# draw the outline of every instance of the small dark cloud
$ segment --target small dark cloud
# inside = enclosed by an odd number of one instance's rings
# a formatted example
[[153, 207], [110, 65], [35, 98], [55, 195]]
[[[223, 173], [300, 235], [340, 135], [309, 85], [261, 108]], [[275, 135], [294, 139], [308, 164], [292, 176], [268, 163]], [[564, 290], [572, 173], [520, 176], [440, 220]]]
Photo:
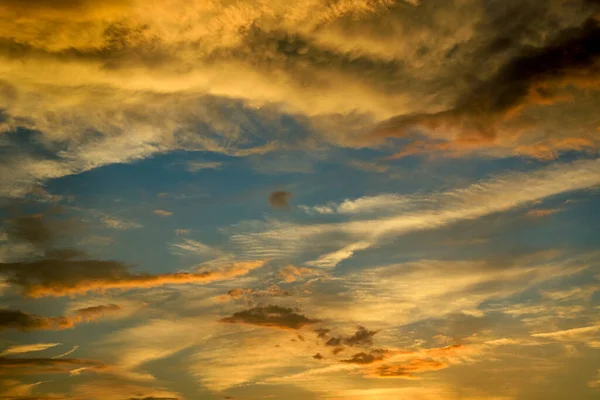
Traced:
[[373, 331], [369, 330], [362, 326], [359, 326], [355, 334], [350, 337], [344, 339], [344, 344], [351, 346], [356, 346], [371, 345], [373, 336], [379, 332], [377, 331]]
[[323, 339], [327, 337], [328, 332], [330, 332], [330, 329], [324, 328], [319, 328], [315, 330], [315, 333], [317, 333], [317, 337], [319, 338], [323, 338]]
[[1, 309], [0, 312], [0, 330], [9, 329], [16, 329], [22, 331], [49, 330], [52, 329], [64, 329], [73, 327], [74, 323], [71, 318], [62, 316], [58, 317], [45, 317], [33, 314], [26, 313], [19, 310]]
[[272, 191], [269, 196], [269, 203], [272, 208], [279, 209], [287, 209], [289, 206], [289, 201], [292, 197], [292, 193], [287, 191]]
[[[349, 346], [366, 346], [371, 345], [373, 341], [372, 339], [374, 335], [378, 333], [378, 331], [373, 331], [369, 330], [362, 326], [359, 326], [356, 332], [352, 336], [346, 337], [331, 337], [326, 341], [325, 345], [330, 346], [339, 346], [342, 344]], [[318, 336], [324, 338], [326, 336]]]
[[277, 328], [286, 329], [298, 329], [304, 326], [319, 322], [320, 321], [311, 319], [299, 313], [297, 309], [283, 307], [274, 305], [270, 305], [262, 307], [260, 306], [234, 313], [232, 316], [223, 318], [219, 321], [226, 323], [238, 323]]
[[371, 350], [369, 353], [364, 352], [360, 352], [353, 355], [349, 359], [341, 360], [345, 363], [362, 364], [370, 364], [384, 359], [388, 353], [388, 351], [381, 349]]
[[65, 237], [72, 235], [84, 226], [82, 222], [72, 218], [60, 218], [50, 217], [46, 214], [56, 214], [51, 210], [44, 214], [35, 214], [25, 215], [19, 214], [4, 221], [6, 233], [8, 238], [11, 242], [25, 242], [41, 250], [49, 250], [56, 245], [57, 241]]
[[321, 360], [325, 357], [320, 354], [322, 353], [316, 353], [313, 357], [314, 359]]

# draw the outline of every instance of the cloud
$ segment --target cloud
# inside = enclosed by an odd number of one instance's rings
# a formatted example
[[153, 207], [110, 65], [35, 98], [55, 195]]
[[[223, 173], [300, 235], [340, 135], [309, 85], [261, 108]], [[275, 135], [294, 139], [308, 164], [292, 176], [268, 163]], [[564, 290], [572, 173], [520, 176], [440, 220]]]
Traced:
[[549, 339], [561, 342], [580, 342], [584, 343], [590, 347], [600, 348], [600, 340], [598, 340], [598, 333], [600, 330], [600, 325], [592, 325], [583, 327], [547, 332], [535, 333], [531, 335], [532, 337]]
[[65, 352], [58, 355], [52, 357], [53, 359], [62, 358], [75, 352], [79, 347], [80, 346], [76, 345], [69, 350]]
[[110, 216], [106, 216], [102, 218], [102, 223], [106, 226], [110, 228], [118, 230], [122, 230], [137, 229], [142, 228], [142, 225], [138, 223], [129, 221], [124, 221], [115, 217]]
[[[461, 261], [423, 260], [371, 268], [345, 275], [343, 284], [345, 295], [342, 302], [323, 306], [317, 301], [311, 304], [312, 309], [320, 319], [339, 319], [342, 314], [347, 321], [358, 320], [366, 324], [377, 324], [380, 328], [413, 323], [431, 318], [435, 319], [454, 313], [461, 313], [465, 310], [478, 310], [481, 304], [487, 301], [502, 299], [547, 282], [556, 282], [591, 268], [597, 262], [586, 258], [593, 255], [570, 258], [561, 257], [559, 252], [543, 252], [494, 260], [467, 260]], [[339, 341], [330, 343], [333, 347], [341, 344], [340, 338], [333, 336]]]
[[70, 395], [76, 398], [84, 398], [92, 400], [182, 400], [185, 398], [178, 393], [166, 389], [162, 387], [156, 382], [149, 382], [145, 384], [141, 382], [132, 382], [119, 376], [110, 376], [104, 375], [101, 379], [97, 378], [93, 380], [81, 383], [73, 386]]
[[537, 209], [529, 210], [526, 214], [526, 216], [530, 217], [539, 218], [551, 215], [561, 211], [563, 209], [557, 208], [553, 208], [555, 209]]
[[[556, 151], [593, 149], [598, 147], [598, 139], [590, 132], [569, 137], [555, 135], [544, 141], [539, 140], [527, 143], [523, 138], [529, 136], [535, 139], [532, 129], [522, 122], [520, 126], [510, 126], [511, 119], [515, 119], [529, 105], [552, 105], [558, 102], [573, 101], [573, 97], [556, 92], [570, 84], [586, 88], [598, 87], [600, 81], [596, 78], [600, 69], [600, 51], [597, 45], [600, 35], [600, 26], [596, 18], [591, 17], [577, 27], [569, 27], [553, 35], [552, 39], [541, 46], [521, 46], [518, 52], [504, 64], [499, 67], [488, 79], [479, 82], [457, 100], [453, 108], [440, 112], [408, 114], [394, 117], [375, 130], [376, 134], [393, 137], [411, 137], [411, 129], [421, 128], [431, 138], [424, 140], [415, 139], [392, 158], [398, 158], [415, 154], [435, 152], [459, 155], [473, 150], [506, 146], [518, 154], [541, 158], [556, 158]], [[510, 42], [511, 38], [499, 38]]]
[[286, 283], [290, 283], [302, 278], [303, 277], [310, 276], [316, 274], [316, 271], [308, 268], [298, 267], [293, 265], [289, 265], [279, 270], [279, 275]]
[[45, 330], [58, 329], [66, 329], [74, 327], [74, 322], [71, 318], [62, 316], [58, 317], [43, 317], [38, 315], [25, 313], [25, 312], [18, 310], [0, 309], [0, 329], [15, 329], [23, 331]]
[[259, 306], [246, 310], [234, 313], [232, 316], [223, 318], [219, 321], [226, 323], [237, 323], [285, 329], [298, 329], [304, 326], [320, 322], [317, 320], [311, 319], [301, 314], [296, 310], [292, 308], [288, 308], [274, 305]]
[[157, 209], [152, 211], [154, 212], [153, 213], [162, 217], [165, 217], [170, 216], [174, 213], [165, 210]]
[[381, 349], [377, 349], [369, 352], [368, 353], [364, 352], [360, 352], [355, 354], [350, 357], [352, 358], [341, 360], [345, 363], [358, 364], [370, 364], [384, 360], [388, 354], [388, 351]]
[[185, 239], [181, 242], [172, 244], [170, 246], [173, 250], [175, 252], [179, 254], [189, 255], [208, 256], [212, 256], [219, 255], [220, 251], [206, 244], [196, 240], [189, 239]]
[[85, 368], [94, 371], [101, 371], [107, 367], [105, 364], [94, 360], [61, 358], [63, 359], [39, 358], [26, 358], [22, 359], [16, 358], [0, 358], [0, 370], [3, 374], [7, 375], [11, 374], [16, 375], [28, 374], [32, 375], [39, 374], [51, 374], [65, 372], [69, 372], [76, 367]]
[[450, 365], [441, 361], [422, 359], [416, 359], [403, 364], [391, 365], [381, 365], [375, 369], [375, 375], [384, 378], [414, 378], [414, 374], [431, 371], [434, 371], [447, 368]]
[[83, 294], [93, 291], [103, 291], [115, 289], [124, 290], [147, 288], [167, 285], [190, 284], [207, 284], [213, 282], [232, 279], [236, 277], [245, 275], [251, 271], [264, 266], [264, 261], [234, 262], [226, 268], [216, 270], [197, 272], [185, 272], [167, 273], [154, 275], [146, 273], [132, 273], [127, 266], [119, 262], [83, 259], [64, 258], [48, 258], [32, 261], [27, 261], [12, 263], [0, 263], [0, 274], [6, 275], [9, 283], [20, 286], [24, 295], [29, 297], [62, 296], [76, 294]]
[[[398, 197], [397, 208], [390, 205], [390, 199], [394, 196], [383, 195], [389, 211], [387, 214], [373, 216], [369, 218], [357, 218], [344, 222], [303, 224], [270, 220], [264, 224], [241, 225], [231, 237], [232, 241], [246, 257], [286, 258], [310, 250], [324, 246], [330, 237], [339, 237], [345, 242], [342, 249], [326, 255], [319, 261], [331, 265], [351, 256], [359, 248], [365, 250], [368, 242], [373, 246], [411, 232], [440, 228], [457, 222], [476, 219], [495, 213], [507, 211], [547, 197], [572, 191], [596, 187], [600, 184], [600, 160], [594, 159], [548, 166], [531, 172], [510, 173], [477, 182], [469, 186], [452, 190], [408, 197]], [[245, 225], [253, 228], [248, 232], [244, 232]], [[370, 198], [367, 204], [378, 203]], [[369, 205], [365, 210], [372, 210]]]
[[278, 209], [285, 209], [289, 207], [289, 201], [292, 197], [292, 193], [285, 191], [275, 191], [270, 193], [269, 198], [269, 203], [273, 208]]
[[[87, 258], [86, 254], [78, 250], [55, 248], [59, 235], [75, 224], [72, 220], [51, 220], [43, 216], [35, 215], [15, 218], [9, 221], [10, 226], [7, 232], [8, 239], [24, 241], [39, 249], [38, 254], [34, 253], [22, 260], [13, 262], [0, 262], [0, 276], [4, 276], [7, 283], [21, 287], [23, 295], [31, 297], [59, 296], [96, 291], [104, 291], [113, 289], [124, 290], [147, 288], [172, 284], [207, 283], [223, 280], [227, 280], [244, 275], [264, 265], [265, 261], [232, 262], [226, 267], [218, 269], [189, 272], [166, 273], [154, 275], [146, 273], [133, 273], [129, 266], [117, 261], [95, 260]], [[95, 309], [95, 311], [107, 311], [107, 309]]]
[[91, 321], [104, 316], [120, 312], [122, 310], [121, 307], [115, 304], [110, 304], [108, 305], [101, 305], [88, 307], [75, 310], [75, 315], [80, 318], [86, 321]]
[[349, 245], [341, 249], [331, 253], [325, 254], [321, 256], [316, 260], [307, 262], [306, 264], [315, 267], [332, 268], [336, 266], [341, 262], [353, 256], [355, 251], [367, 249], [367, 248], [371, 247], [371, 243], [367, 242], [358, 242]]
[[35, 343], [37, 344], [17, 345], [11, 346], [7, 348], [0, 353], [0, 356], [4, 356], [11, 355], [27, 353], [32, 352], [41, 351], [60, 345], [60, 343]]
[[[18, 310], [0, 309], [0, 330], [7, 329], [16, 329], [22, 331], [55, 330], [69, 329], [82, 322], [91, 322], [108, 315], [116, 313], [121, 311], [121, 307], [113, 304], [102, 305], [83, 308], [75, 310], [72, 316], [45, 317], [28, 313]], [[29, 347], [25, 346], [22, 348], [17, 346], [17, 349], [28, 349]], [[31, 351], [35, 351], [34, 349], [36, 345], [31, 345]]]
[[223, 162], [212, 161], [214, 162], [206, 161], [190, 161], [186, 163], [186, 170], [193, 173], [197, 172], [204, 169], [210, 169], [214, 170], [219, 169], [223, 166]]
[[[212, 1], [207, 3], [176, 0], [147, 7], [135, 2], [60, 1], [59, 7], [37, 0], [26, 7], [16, 1], [2, 2], [0, 40], [2, 129], [12, 134], [26, 128], [38, 138], [33, 146], [3, 159], [1, 195], [19, 197], [46, 180], [75, 174], [114, 163], [125, 163], [172, 151], [204, 151], [243, 156], [290, 148], [310, 149], [321, 146], [372, 147], [385, 145], [383, 138], [367, 134], [378, 123], [400, 114], [390, 125], [413, 125], [399, 120], [407, 117], [424, 125], [434, 125], [444, 118], [466, 130], [484, 131], [473, 114], [501, 108], [498, 104], [523, 102], [548, 103], [571, 94], [554, 96], [545, 90], [526, 91], [535, 85], [567, 78], [581, 86], [593, 79], [594, 37], [583, 21], [597, 10], [595, 3], [552, 4], [536, 1], [500, 7], [479, 0], [471, 4], [454, 1], [444, 8], [412, 1], [373, 0], [338, 1], [308, 0], [297, 4]], [[552, 113], [549, 120], [562, 122], [564, 139], [576, 139], [570, 142], [552, 141], [547, 145], [580, 150], [596, 145], [594, 134], [580, 134], [581, 123], [569, 124], [564, 112]], [[533, 138], [510, 145], [523, 153], [541, 141], [539, 133], [526, 134]], [[463, 125], [454, 109], [471, 111]], [[460, 145], [472, 143], [468, 131]], [[93, 139], [80, 133], [94, 131]], [[290, 128], [289, 120], [299, 129]]]
[[[377, 333], [379, 331], [371, 331], [363, 326], [359, 326], [357, 331], [351, 336], [345, 337], [333, 337], [327, 340], [326, 345], [329, 346], [339, 346], [340, 344], [344, 344], [348, 346], [370, 346], [373, 342], [373, 338]], [[318, 337], [326, 337], [327, 332], [322, 330], [318, 332]]]

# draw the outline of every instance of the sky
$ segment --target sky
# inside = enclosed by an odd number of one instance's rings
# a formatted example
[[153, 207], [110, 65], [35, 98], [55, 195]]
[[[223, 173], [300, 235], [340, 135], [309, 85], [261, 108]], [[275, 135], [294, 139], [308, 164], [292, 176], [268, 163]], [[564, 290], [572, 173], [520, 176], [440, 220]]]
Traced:
[[600, 395], [600, 1], [587, 0], [0, 0], [0, 399], [5, 400], [563, 400], [593, 400]]

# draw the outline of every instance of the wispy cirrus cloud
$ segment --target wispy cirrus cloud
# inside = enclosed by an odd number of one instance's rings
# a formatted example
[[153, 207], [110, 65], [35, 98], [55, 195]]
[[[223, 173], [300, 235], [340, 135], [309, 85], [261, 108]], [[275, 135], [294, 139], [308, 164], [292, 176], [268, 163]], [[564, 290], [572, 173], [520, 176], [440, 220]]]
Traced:
[[188, 161], [186, 164], [186, 170], [193, 173], [198, 172], [205, 169], [214, 170], [223, 168], [224, 162], [210, 161]]
[[353, 214], [359, 215], [377, 210], [383, 215], [344, 222], [320, 223], [309, 225], [275, 221], [262, 225], [263, 231], [235, 232], [231, 238], [249, 257], [289, 257], [317, 243], [321, 245], [328, 236], [341, 235], [346, 243], [341, 250], [325, 255], [313, 262], [313, 265], [322, 264], [331, 267], [351, 256], [357, 250], [364, 250], [384, 241], [410, 232], [440, 228], [456, 222], [476, 219], [495, 213], [507, 211], [555, 195], [577, 190], [592, 188], [600, 184], [600, 160], [579, 160], [573, 163], [554, 165], [527, 173], [512, 173], [479, 182], [464, 188], [418, 196], [405, 197], [385, 194], [381, 199], [377, 197], [342, 202], [335, 210], [346, 204], [342, 209], [351, 209]]
[[27, 353], [41, 351], [60, 345], [60, 343], [37, 343], [35, 344], [21, 345], [17, 345], [11, 346], [7, 348], [0, 353], [0, 356], [4, 356], [11, 355]]

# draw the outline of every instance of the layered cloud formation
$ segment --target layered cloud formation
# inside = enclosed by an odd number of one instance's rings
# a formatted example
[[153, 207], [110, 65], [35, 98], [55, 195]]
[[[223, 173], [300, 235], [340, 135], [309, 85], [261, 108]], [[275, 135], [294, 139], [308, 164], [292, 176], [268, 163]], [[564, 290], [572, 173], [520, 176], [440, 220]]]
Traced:
[[596, 0], [303, 0], [295, 1], [201, 0], [0, 0], [0, 398], [10, 400], [159, 400], [283, 398], [293, 400], [466, 400], [597, 399], [600, 387], [600, 255], [598, 248], [600, 165], [600, 3]]

